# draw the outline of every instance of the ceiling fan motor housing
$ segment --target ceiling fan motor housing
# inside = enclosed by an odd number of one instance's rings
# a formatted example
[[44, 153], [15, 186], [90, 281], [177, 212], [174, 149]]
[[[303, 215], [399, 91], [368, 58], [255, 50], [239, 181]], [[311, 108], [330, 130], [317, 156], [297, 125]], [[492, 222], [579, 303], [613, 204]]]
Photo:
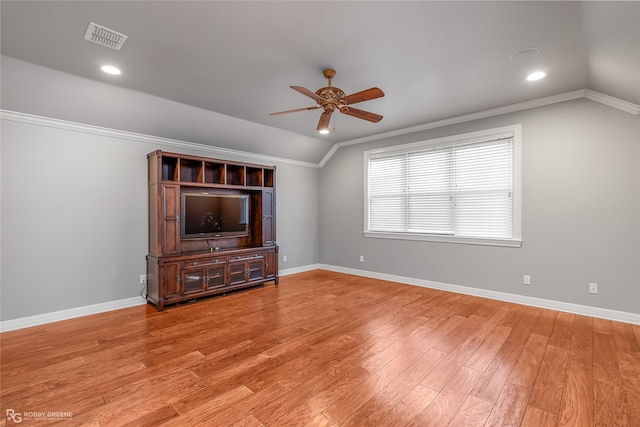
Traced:
[[324, 99], [324, 101], [318, 100], [317, 99], [317, 103], [326, 108], [325, 109], [329, 108], [332, 110], [340, 104], [340, 99], [346, 95], [341, 89], [334, 87], [325, 87], [316, 91], [317, 95]]

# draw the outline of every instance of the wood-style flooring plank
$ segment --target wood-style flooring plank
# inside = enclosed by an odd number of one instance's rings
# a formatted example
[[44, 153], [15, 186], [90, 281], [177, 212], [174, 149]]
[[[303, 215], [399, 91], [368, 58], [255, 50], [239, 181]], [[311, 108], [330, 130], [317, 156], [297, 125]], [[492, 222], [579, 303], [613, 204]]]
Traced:
[[636, 353], [640, 352], [640, 345], [636, 339], [636, 335], [634, 333], [632, 325], [618, 322], [613, 322], [613, 332], [614, 338], [616, 345], [617, 351], [624, 353]]
[[469, 394], [480, 378], [481, 373], [469, 367], [463, 366], [439, 394], [419, 416], [410, 425], [416, 427], [421, 426], [446, 426], [455, 416]]
[[361, 406], [374, 396], [386, 386], [393, 381], [412, 365], [422, 354], [414, 351], [410, 351], [400, 355], [379, 370], [374, 372], [360, 384], [350, 390], [342, 396], [340, 400], [335, 402], [323, 413], [336, 422], [342, 423], [355, 413]]
[[593, 379], [593, 336], [592, 322], [590, 318], [579, 316], [574, 320], [570, 350], [567, 361], [567, 367], [561, 404], [558, 416], [558, 427], [564, 426], [593, 425], [594, 410], [593, 391], [594, 386]]
[[485, 400], [469, 395], [464, 402], [454, 417], [448, 425], [448, 427], [484, 427], [490, 414], [493, 405]]
[[446, 353], [435, 349], [432, 349], [423, 354], [410, 366], [395, 379], [369, 400], [362, 406], [358, 410], [344, 425], [379, 425], [382, 418], [389, 412], [407, 395], [431, 372], [439, 366], [439, 362], [443, 359]]
[[628, 413], [630, 426], [640, 426], [640, 423], [631, 422], [634, 420], [640, 420], [640, 353], [617, 353], [617, 358], [621, 373], [624, 397], [624, 403], [626, 404]]
[[526, 409], [527, 400], [530, 393], [529, 389], [510, 383], [506, 383], [498, 397], [497, 401], [488, 418], [485, 425], [488, 427], [516, 427], [520, 425]]
[[381, 419], [379, 425], [383, 426], [394, 427], [407, 426], [425, 410], [438, 395], [437, 391], [418, 385], [413, 389], [397, 404]]
[[568, 349], [570, 348], [571, 344], [572, 331], [573, 323], [576, 317], [574, 314], [559, 312], [549, 341], [549, 345], [556, 347]]
[[494, 328], [484, 340], [481, 344], [465, 363], [468, 366], [482, 372], [486, 369], [511, 333], [512, 328], [504, 325], [501, 325]]
[[534, 326], [538, 315], [538, 309], [527, 308], [515, 327], [511, 331], [509, 336], [483, 374], [481, 379], [473, 390], [472, 394], [487, 401], [495, 403], [520, 355], [524, 348]]
[[[441, 426], [458, 427], [508, 425], [525, 427], [568, 426], [640, 426], [640, 326], [327, 271], [318, 270], [282, 277], [279, 286], [269, 285], [156, 311], [152, 306], [140, 306], [0, 334], [0, 411], [71, 411], [70, 425], [93, 426], [247, 426], [251, 427], [292, 426]], [[38, 425], [56, 424], [42, 420]], [[0, 427], [9, 423], [3, 417]]]
[[555, 415], [530, 406], [528, 406], [526, 411], [521, 424], [521, 427], [556, 427], [556, 419]]
[[550, 414], [557, 414], [559, 411], [566, 372], [566, 362], [569, 352], [567, 349], [548, 345], [545, 352], [538, 375], [536, 378], [529, 401], [529, 406]]

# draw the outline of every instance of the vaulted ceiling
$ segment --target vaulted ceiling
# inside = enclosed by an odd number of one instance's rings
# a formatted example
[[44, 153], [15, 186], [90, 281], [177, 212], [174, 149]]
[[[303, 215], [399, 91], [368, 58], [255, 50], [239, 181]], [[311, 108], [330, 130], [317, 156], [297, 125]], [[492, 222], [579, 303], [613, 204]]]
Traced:
[[[587, 88], [635, 104], [640, 104], [640, 2], [541, 2], [331, 1], [192, 1], [1, 1], [1, 29], [2, 55], [51, 69], [173, 101], [210, 112], [259, 125], [260, 139], [252, 142], [254, 151], [269, 154], [269, 143], [279, 156], [288, 146], [292, 158], [316, 162], [334, 143], [349, 141], [450, 118]], [[316, 105], [314, 100], [288, 87], [295, 84], [314, 91], [327, 83], [321, 72], [328, 67], [338, 71], [332, 83], [348, 94], [376, 86], [384, 90], [385, 97], [360, 103], [356, 107], [385, 116], [378, 124], [337, 113], [331, 125], [336, 131], [321, 137], [315, 130], [321, 110], [306, 111], [274, 117], [268, 113]], [[90, 21], [129, 36], [119, 52], [84, 40], [84, 36]], [[183, 134], [198, 142], [234, 148], [234, 142], [195, 134], [185, 128]], [[122, 68], [121, 76], [108, 76], [98, 69], [105, 62]], [[546, 71], [547, 77], [534, 83], [524, 80], [534, 70]], [[295, 143], [320, 146], [305, 153], [295, 149]], [[180, 122], [174, 123], [174, 134], [156, 136], [180, 137]], [[117, 117], [109, 124], [118, 127]]]

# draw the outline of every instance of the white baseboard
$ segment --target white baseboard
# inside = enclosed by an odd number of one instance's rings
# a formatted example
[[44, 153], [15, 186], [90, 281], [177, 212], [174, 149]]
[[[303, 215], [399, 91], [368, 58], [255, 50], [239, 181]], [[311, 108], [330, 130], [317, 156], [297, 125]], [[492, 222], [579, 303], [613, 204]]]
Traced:
[[[51, 323], [64, 320], [126, 308], [146, 304], [147, 301], [141, 297], [130, 298], [103, 303], [80, 307], [37, 315], [3, 321], [0, 322], [0, 333]], [[285, 276], [304, 272], [319, 269], [319, 264], [313, 264], [305, 266], [292, 268], [278, 271], [280, 276]]]
[[[631, 313], [556, 301], [469, 287], [381, 273], [324, 264], [312, 264], [283, 270], [278, 271], [280, 277], [319, 269], [418, 286], [480, 297], [576, 314], [639, 325], [640, 325], [640, 314]], [[0, 332], [5, 332], [104, 312], [146, 304], [146, 300], [140, 296], [125, 299], [48, 313], [0, 322]]]
[[320, 264], [311, 264], [309, 265], [281, 270], [279, 270], [279, 276], [285, 276], [300, 273], [314, 270], [321, 269]]
[[[140, 296], [126, 299], [91, 305], [31, 316], [3, 321], [0, 322], [0, 332], [6, 332], [55, 322], [95, 314], [146, 304], [146, 300]], [[284, 276], [320, 269], [319, 263], [305, 266], [292, 268], [278, 271], [280, 276]]]
[[619, 311], [575, 304], [520, 295], [450, 284], [400, 276], [330, 265], [319, 264], [318, 268], [326, 270], [401, 283], [480, 297], [559, 311], [599, 318], [633, 324], [640, 325], [640, 314]]
[[0, 322], [0, 332], [5, 332], [70, 319], [95, 314], [126, 308], [146, 304], [146, 300], [139, 296], [135, 297], [80, 307], [42, 314], [4, 321]]

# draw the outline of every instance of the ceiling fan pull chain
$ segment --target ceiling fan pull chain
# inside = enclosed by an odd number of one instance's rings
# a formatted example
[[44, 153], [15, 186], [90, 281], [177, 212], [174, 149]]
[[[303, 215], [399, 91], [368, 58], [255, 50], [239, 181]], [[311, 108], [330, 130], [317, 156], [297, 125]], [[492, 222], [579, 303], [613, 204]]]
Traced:
[[333, 117], [333, 133], [336, 133], [336, 122], [337, 118], [335, 117], [338, 115], [334, 114]]

